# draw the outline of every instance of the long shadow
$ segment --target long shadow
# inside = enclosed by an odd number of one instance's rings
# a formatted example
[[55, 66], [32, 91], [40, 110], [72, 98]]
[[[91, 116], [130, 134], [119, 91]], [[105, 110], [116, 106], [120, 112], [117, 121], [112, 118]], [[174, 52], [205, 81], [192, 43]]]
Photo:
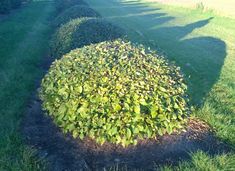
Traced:
[[208, 36], [199, 37], [184, 39], [184, 38], [196, 29], [200, 29], [209, 23], [214, 18], [207, 18], [209, 19], [202, 20], [182, 26], [168, 27], [163, 27], [155, 29], [149, 29], [150, 33], [156, 35], [157, 39], [161, 39], [162, 47], [166, 48], [169, 59], [175, 62], [179, 66], [180, 66], [183, 72], [186, 76], [185, 77], [188, 84], [188, 92], [191, 98], [191, 102], [195, 105], [203, 105], [204, 99], [210, 91], [213, 86], [217, 81], [220, 75], [221, 69], [224, 63], [224, 60], [226, 56], [226, 44], [220, 39]]
[[176, 17], [168, 15], [165, 11], [160, 8], [155, 9], [137, 1], [133, 1], [123, 2], [115, 1], [117, 7], [118, 5], [120, 11], [124, 11], [121, 15], [117, 13], [113, 12], [110, 19], [119, 24], [127, 29], [129, 39], [134, 42], [141, 43], [154, 49], [156, 49], [167, 54], [166, 57], [180, 67], [185, 75], [185, 78], [188, 85], [188, 93], [190, 96], [190, 102], [195, 105], [202, 106], [205, 98], [211, 90], [211, 89], [218, 79], [226, 56], [226, 44], [220, 39], [210, 36], [203, 36], [191, 37], [194, 30], [201, 29], [211, 22], [214, 18], [209, 18], [190, 23], [182, 26], [164, 26], [164, 24], [168, 24], [169, 21], [173, 21]]
[[[128, 39], [134, 42], [145, 44], [147, 46], [151, 46], [152, 44], [153, 43], [148, 40], [153, 39], [153, 37], [146, 34], [145, 32], [146, 28], [151, 28], [157, 25], [161, 25], [166, 23], [174, 19], [174, 17], [172, 16], [167, 15], [167, 13], [163, 11], [159, 8], [152, 8], [140, 3], [131, 3], [133, 4], [126, 3], [122, 3], [115, 1], [111, 1], [111, 4], [109, 1], [105, 1], [106, 5], [95, 4], [95, 9], [100, 12], [101, 15], [108, 20], [118, 25], [126, 30], [128, 34]], [[148, 23], [144, 23], [140, 25], [139, 22], [140, 20], [145, 21], [149, 21]]]

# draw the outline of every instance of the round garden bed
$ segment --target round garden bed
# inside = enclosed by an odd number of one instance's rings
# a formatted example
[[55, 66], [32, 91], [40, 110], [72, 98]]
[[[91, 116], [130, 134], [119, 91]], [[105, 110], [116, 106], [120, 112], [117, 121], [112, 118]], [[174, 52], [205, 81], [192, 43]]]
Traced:
[[128, 42], [120, 40], [103, 42], [78, 49], [72, 51], [53, 63], [48, 73], [43, 80], [40, 95], [45, 110], [54, 119], [56, 124], [66, 133], [70, 133], [75, 137], [81, 137], [79, 138], [89, 137], [101, 144], [109, 142], [126, 146], [130, 144], [137, 144], [138, 140], [149, 138], [156, 138], [157, 135], [170, 134], [183, 128], [189, 113], [189, 108], [187, 104], [186, 86], [183, 81], [183, 77], [180, 72], [179, 68], [167, 62], [164, 58], [149, 50], [147, 50], [142, 46], [135, 46]]
[[[160, 165], [177, 165], [184, 160], [190, 160], [190, 153], [201, 151], [205, 152], [212, 156], [232, 151], [227, 145], [222, 143], [215, 138], [208, 125], [201, 121], [194, 119], [190, 119], [185, 122], [185, 126], [182, 132], [174, 132], [170, 135], [166, 133], [162, 136], [158, 135], [154, 138], [145, 138], [138, 141], [137, 145], [129, 145], [125, 147], [120, 144], [113, 143], [111, 139], [106, 141], [102, 146], [94, 139], [88, 135], [82, 140], [78, 137], [74, 139], [73, 134], [65, 134], [62, 131], [65, 127], [59, 124], [69, 122], [65, 117], [62, 122], [56, 119], [62, 114], [55, 111], [60, 108], [52, 105], [67, 104], [67, 102], [63, 101], [66, 95], [62, 95], [57, 102], [53, 104], [55, 96], [51, 92], [57, 92], [60, 85], [56, 83], [62, 83], [65, 75], [71, 74], [71, 69], [75, 67], [70, 62], [70, 60], [76, 60], [79, 54], [80, 59], [86, 61], [83, 56], [87, 53], [90, 54], [89, 47], [84, 47], [83, 50], [79, 49], [72, 52], [53, 64], [46, 79], [43, 86], [50, 80], [55, 73], [51, 89], [46, 88], [42, 91], [49, 91], [43, 93], [44, 98], [46, 94], [51, 96], [51, 102], [47, 100], [43, 99], [43, 103], [44, 109], [46, 109], [45, 102], [55, 110], [50, 112], [50, 116], [46, 116], [41, 106], [41, 101], [35, 96], [29, 106], [21, 127], [26, 142], [38, 150], [38, 157], [48, 161], [50, 170], [93, 170], [114, 169], [115, 166], [126, 168], [130, 170], [139, 169], [152, 170]], [[123, 49], [132, 47], [127, 52], [133, 52], [133, 50], [142, 57], [149, 53], [124, 42], [125, 43], [121, 43]], [[107, 43], [103, 43], [98, 46], [94, 45], [91, 47], [100, 47], [100, 52], [91, 51], [95, 54], [102, 52], [103, 48], [101, 47], [105, 47], [115, 54], [115, 52], [119, 53], [124, 52], [119, 50], [114, 52], [114, 48]], [[161, 67], [166, 66], [168, 69], [170, 64], [168, 64], [160, 56], [157, 60], [162, 61]], [[46, 72], [51, 62], [45, 62], [43, 66]], [[120, 60], [124, 60], [126, 55], [123, 55]], [[79, 87], [77, 92], [82, 92]], [[66, 115], [71, 115], [67, 110]], [[57, 74], [57, 70], [63, 71]], [[116, 45], [120, 45], [118, 40]], [[116, 57], [112, 59], [118, 60]], [[72, 81], [72, 77], [68, 78]], [[97, 64], [100, 61], [96, 60]], [[80, 61], [79, 63], [86, 64]], [[80, 71], [81, 66], [78, 67]], [[153, 65], [156, 67], [159, 65]], [[134, 75], [140, 75], [136, 73]], [[46, 58], [50, 60], [51, 58]], [[177, 73], [179, 74], [176, 68]]]

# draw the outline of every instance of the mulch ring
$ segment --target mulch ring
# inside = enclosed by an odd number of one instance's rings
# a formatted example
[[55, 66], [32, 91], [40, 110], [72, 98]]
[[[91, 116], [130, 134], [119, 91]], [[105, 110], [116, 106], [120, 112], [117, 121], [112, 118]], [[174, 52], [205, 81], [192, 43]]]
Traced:
[[69, 135], [64, 135], [54, 124], [51, 118], [45, 115], [41, 108], [41, 102], [38, 98], [34, 98], [28, 108], [26, 115], [22, 122], [22, 133], [27, 144], [38, 150], [37, 155], [41, 158], [48, 160], [49, 169], [54, 171], [71, 170], [104, 170], [104, 168], [108, 168], [115, 165], [124, 166], [128, 167], [131, 170], [137, 169], [152, 170], [155, 165], [160, 165], [167, 164], [176, 165], [183, 160], [190, 160], [190, 156], [189, 153], [198, 151], [199, 150], [206, 152], [211, 155], [218, 155], [218, 154], [230, 152], [229, 146], [218, 141], [210, 130], [208, 125], [201, 121], [192, 118], [188, 123], [188, 125], [185, 131], [179, 134], [169, 135], [165, 135], [156, 140], [146, 140], [142, 141], [136, 146], [129, 146], [128, 148], [124, 148], [112, 144], [106, 143], [102, 146], [95, 143], [92, 139], [86, 138], [82, 141], [79, 139], [74, 139]]

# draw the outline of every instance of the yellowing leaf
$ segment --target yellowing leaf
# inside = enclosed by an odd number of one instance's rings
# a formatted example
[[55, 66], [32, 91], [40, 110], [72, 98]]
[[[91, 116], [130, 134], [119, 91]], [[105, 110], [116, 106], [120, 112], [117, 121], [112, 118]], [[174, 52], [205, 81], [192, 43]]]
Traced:
[[119, 104], [116, 103], [112, 104], [112, 105], [115, 112], [121, 110], [122, 108]]
[[156, 117], [158, 113], [157, 112], [158, 107], [155, 105], [154, 104], [151, 108], [151, 114], [152, 118], [155, 118]]
[[130, 139], [132, 134], [131, 130], [128, 128], [127, 129], [127, 138]]
[[80, 93], [82, 93], [83, 88], [81, 87], [83, 86], [79, 86], [78, 88], [77, 86], [77, 91]]
[[167, 92], [167, 90], [165, 88], [161, 87], [159, 87], [159, 90], [163, 92]]
[[134, 107], [134, 111], [136, 114], [140, 114], [140, 106], [139, 105], [135, 105]]

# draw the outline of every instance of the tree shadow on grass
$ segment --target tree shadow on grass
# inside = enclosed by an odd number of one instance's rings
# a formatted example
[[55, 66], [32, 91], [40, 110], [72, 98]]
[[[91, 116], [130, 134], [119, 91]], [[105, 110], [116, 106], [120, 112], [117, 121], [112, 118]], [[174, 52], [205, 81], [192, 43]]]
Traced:
[[167, 49], [168, 59], [174, 61], [179, 66], [180, 66], [183, 72], [186, 76], [186, 80], [188, 84], [188, 92], [190, 95], [191, 103], [197, 105], [203, 105], [204, 99], [210, 91], [213, 86], [218, 80], [226, 55], [226, 44], [220, 39], [208, 36], [188, 38], [184, 38], [194, 30], [199, 29], [203, 27], [209, 23], [214, 18], [209, 18], [207, 19], [198, 21], [184, 26], [166, 27], [155, 29], [150, 30], [151, 33], [158, 35], [157, 37], [163, 42], [163, 46]]
[[181, 67], [188, 85], [188, 93], [190, 96], [190, 102], [195, 105], [201, 106], [204, 102], [204, 98], [207, 96], [214, 84], [218, 81], [226, 55], [226, 46], [225, 42], [217, 38], [210, 36], [194, 36], [193, 38], [191, 33], [208, 25], [213, 19], [213, 17], [204, 19], [181, 26], [164, 26], [175, 19], [175, 17], [167, 14], [166, 12], [160, 8], [155, 9], [151, 8], [145, 4], [137, 1], [129, 1], [125, 2], [121, 2], [117, 5], [121, 10], [124, 5], [126, 10], [123, 10], [122, 16], [114, 12], [110, 19], [126, 28], [128, 33], [128, 39], [134, 42], [141, 43], [148, 47], [159, 50], [162, 52], [167, 54], [166, 57], [177, 65]]

